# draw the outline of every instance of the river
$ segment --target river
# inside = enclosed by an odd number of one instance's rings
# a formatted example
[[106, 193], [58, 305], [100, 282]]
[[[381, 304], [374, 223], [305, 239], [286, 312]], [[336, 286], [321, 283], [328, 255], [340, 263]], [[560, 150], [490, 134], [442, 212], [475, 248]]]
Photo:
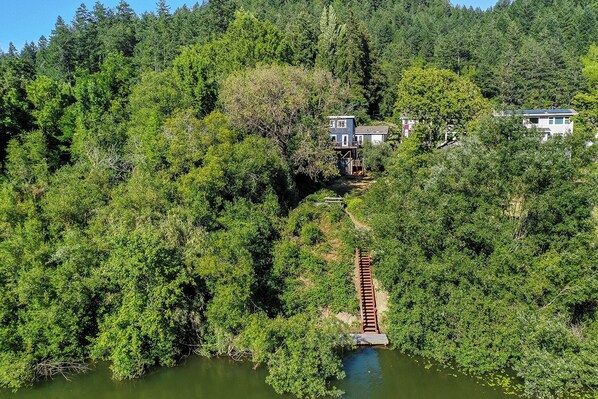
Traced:
[[[107, 365], [99, 364], [90, 372], [72, 377], [71, 382], [61, 378], [38, 384], [34, 388], [23, 389], [14, 393], [3, 391], [1, 397], [8, 399], [194, 399], [204, 398], [215, 399], [284, 399], [292, 396], [279, 396], [264, 381], [267, 372], [262, 368], [253, 371], [251, 364], [223, 359], [210, 359], [199, 357], [191, 357], [175, 368], [160, 368], [138, 380], [122, 382], [112, 381]], [[349, 399], [495, 399], [514, 398], [497, 389], [479, 384], [475, 379], [459, 374], [452, 370], [433, 367], [425, 360], [410, 357], [393, 350], [367, 348], [347, 353], [344, 360], [347, 377], [337, 385], [346, 393], [342, 398]]]

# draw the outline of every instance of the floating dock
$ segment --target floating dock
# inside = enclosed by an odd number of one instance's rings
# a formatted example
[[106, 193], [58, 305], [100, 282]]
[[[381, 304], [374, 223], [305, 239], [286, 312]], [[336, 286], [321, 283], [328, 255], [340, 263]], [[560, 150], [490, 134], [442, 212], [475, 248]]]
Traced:
[[357, 345], [362, 346], [385, 346], [389, 344], [389, 341], [386, 334], [375, 334], [369, 333], [367, 334], [350, 334], [351, 338], [354, 340]]

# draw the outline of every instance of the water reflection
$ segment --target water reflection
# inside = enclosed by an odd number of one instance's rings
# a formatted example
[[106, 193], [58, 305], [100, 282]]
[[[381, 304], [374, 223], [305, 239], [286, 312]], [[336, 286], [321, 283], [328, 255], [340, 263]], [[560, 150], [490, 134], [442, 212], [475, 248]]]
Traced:
[[453, 370], [440, 368], [421, 358], [410, 357], [394, 350], [365, 348], [348, 354], [345, 358], [344, 367], [348, 377], [337, 386], [346, 392], [342, 399], [466, 399], [470, 398], [481, 399], [499, 399], [514, 398], [497, 389], [482, 385], [472, 377], [465, 376]]
[[[193, 356], [177, 367], [168, 369], [159, 369], [139, 380], [124, 382], [116, 382], [111, 379], [107, 365], [100, 364], [88, 374], [75, 376], [70, 383], [59, 377], [53, 381], [37, 385], [33, 388], [20, 390], [15, 394], [0, 390], [0, 399], [151, 399], [237, 399], [291, 399], [291, 396], [279, 396], [264, 382], [267, 372], [263, 366], [254, 371], [251, 364], [235, 362], [225, 359], [209, 359]], [[497, 399], [515, 398], [492, 388], [479, 385], [475, 380], [452, 371], [428, 366], [430, 362], [406, 356], [397, 351], [382, 349], [365, 348], [345, 354], [344, 367], [347, 378], [339, 383], [338, 387], [346, 392], [342, 399]]]
[[344, 360], [344, 369], [347, 376], [341, 388], [346, 392], [343, 398], [350, 399], [367, 398], [375, 392], [379, 392], [379, 388], [383, 383], [383, 372], [379, 357], [379, 351], [372, 348], [365, 348], [349, 353]]

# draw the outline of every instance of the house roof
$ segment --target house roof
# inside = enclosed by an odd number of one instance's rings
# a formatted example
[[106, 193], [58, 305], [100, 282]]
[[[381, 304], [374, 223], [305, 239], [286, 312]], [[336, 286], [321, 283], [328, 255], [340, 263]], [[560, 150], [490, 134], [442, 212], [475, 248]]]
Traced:
[[502, 116], [507, 115], [507, 116], [516, 115], [520, 115], [528, 117], [538, 117], [545, 116], [543, 117], [556, 116], [574, 116], [579, 114], [575, 110], [571, 109], [540, 109], [536, 110], [519, 110], [507, 111], [497, 114]]
[[355, 130], [355, 134], [380, 134], [384, 135], [388, 134], [389, 130], [389, 126], [358, 126]]
[[355, 119], [355, 116], [328, 116], [329, 119]]

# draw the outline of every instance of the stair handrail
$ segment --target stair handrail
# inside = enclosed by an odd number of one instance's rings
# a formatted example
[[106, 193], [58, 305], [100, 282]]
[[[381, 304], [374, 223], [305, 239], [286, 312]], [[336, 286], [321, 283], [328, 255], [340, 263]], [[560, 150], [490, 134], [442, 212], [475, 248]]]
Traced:
[[358, 248], [356, 248], [356, 262], [358, 282], [359, 307], [360, 309], [361, 328], [362, 334], [364, 331], [364, 326], [365, 322], [364, 317], [364, 313], [362, 297], [362, 290], [361, 285], [362, 281], [361, 266], [361, 250]]
[[370, 258], [370, 263], [369, 261], [370, 267], [371, 283], [372, 303], [373, 301], [374, 315], [375, 329], [376, 333], [379, 333], [379, 330], [377, 317], [377, 313], [376, 298], [374, 285], [373, 281], [373, 277], [371, 269], [371, 256]]

